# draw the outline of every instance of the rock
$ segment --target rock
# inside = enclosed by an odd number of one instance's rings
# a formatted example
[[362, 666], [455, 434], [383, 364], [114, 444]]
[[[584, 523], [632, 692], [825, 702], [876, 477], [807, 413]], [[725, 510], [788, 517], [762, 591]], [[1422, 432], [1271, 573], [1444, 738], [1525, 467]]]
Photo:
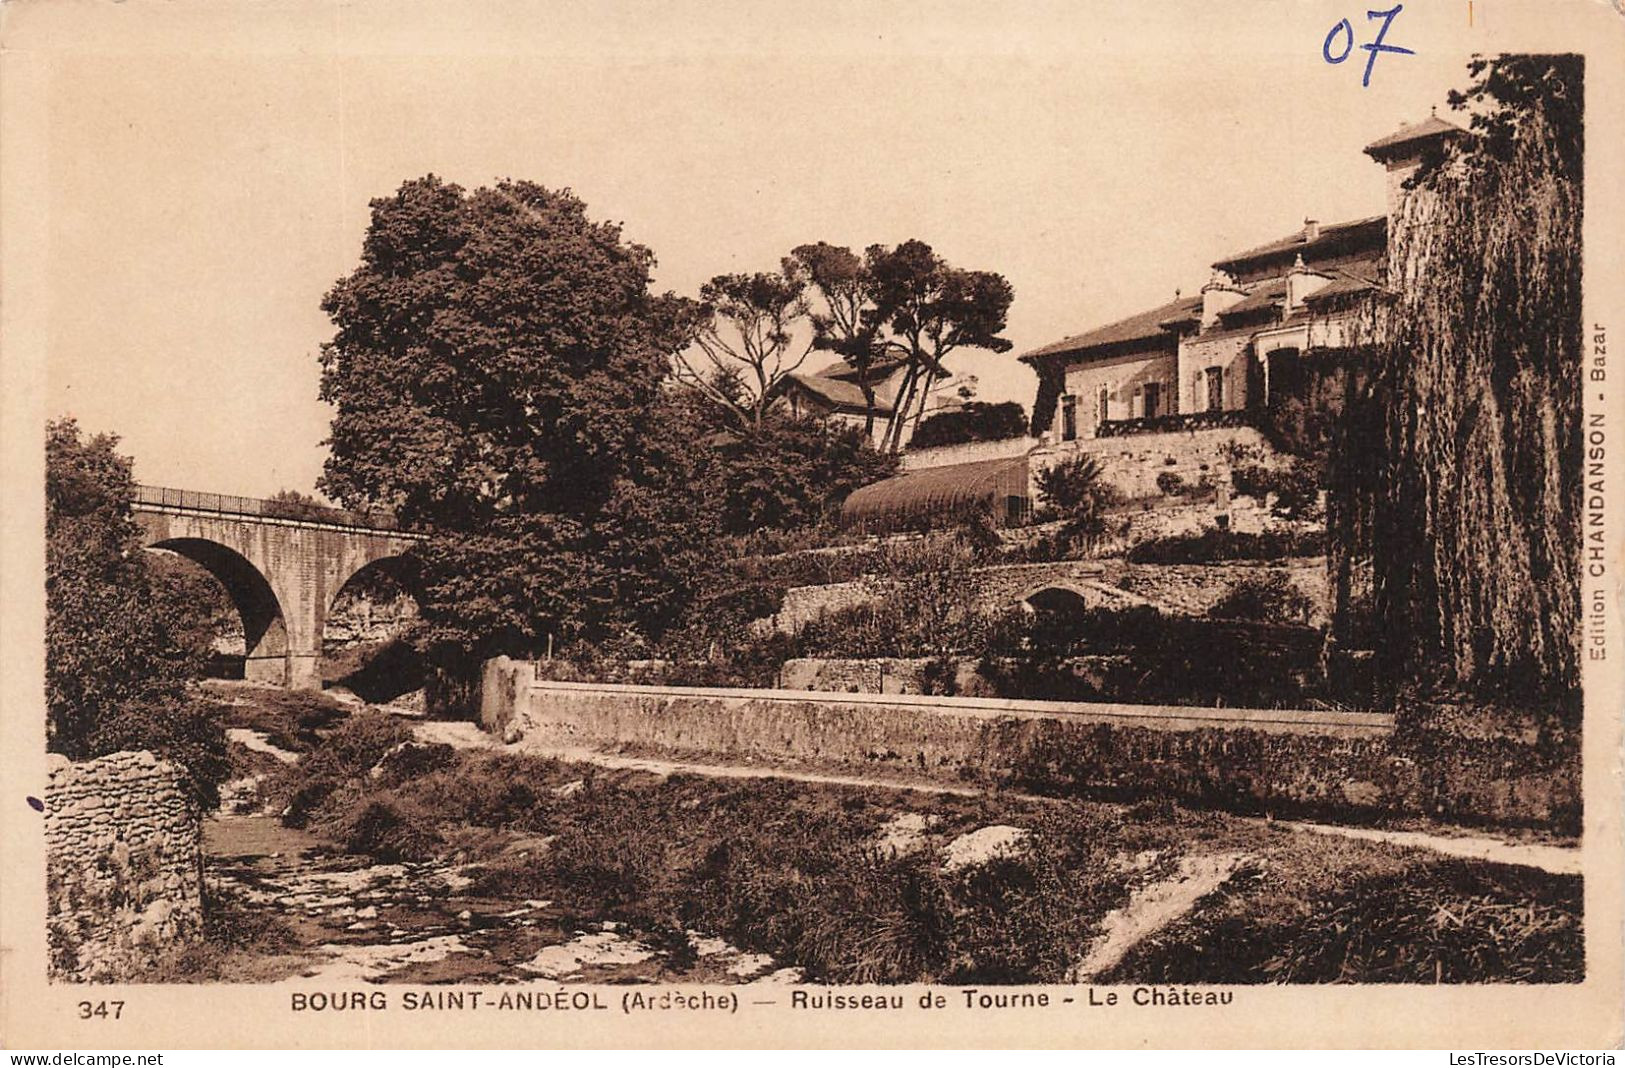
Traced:
[[374, 919], [378, 916], [378, 908], [370, 905], [353, 912], [356, 917], [363, 920]]
[[509, 724], [504, 731], [502, 739], [504, 744], [509, 745], [517, 744], [523, 737], [523, 732], [517, 724]]
[[561, 798], [571, 797], [585, 789], [585, 781], [577, 779], [553, 788], [550, 792], [556, 797]]
[[946, 847], [945, 871], [953, 872], [984, 864], [996, 858], [1017, 855], [1028, 847], [1032, 836], [1029, 830], [1007, 825], [993, 825], [959, 836]]
[[466, 923], [472, 920], [472, 911], [465, 909], [458, 914], [458, 919]]
[[941, 823], [941, 817], [931, 814], [905, 812], [897, 815], [877, 829], [873, 841], [874, 846], [884, 855], [894, 857], [903, 856], [916, 852], [926, 845], [928, 830]]

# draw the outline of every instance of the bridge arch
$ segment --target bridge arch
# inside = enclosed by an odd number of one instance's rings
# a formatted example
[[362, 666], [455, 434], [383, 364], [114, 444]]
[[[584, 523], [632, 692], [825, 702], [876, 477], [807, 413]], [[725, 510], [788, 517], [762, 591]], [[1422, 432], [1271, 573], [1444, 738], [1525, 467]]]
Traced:
[[288, 628], [281, 601], [264, 574], [249, 560], [231, 547], [209, 539], [190, 537], [172, 537], [151, 542], [144, 548], [172, 552], [199, 565], [221, 584], [239, 614], [244, 637], [244, 678], [287, 686]]
[[422, 602], [420, 571], [416, 561], [405, 553], [380, 557], [363, 564], [342, 581], [324, 608], [319, 639], [322, 678], [326, 684], [339, 684], [370, 703], [385, 703], [423, 687], [428, 672], [417, 650], [401, 639], [403, 631], [417, 618]]
[[281, 513], [274, 502], [155, 487], [139, 487], [133, 510], [146, 544], [171, 549], [205, 567], [225, 586], [244, 619], [245, 633], [261, 639], [250, 647], [247, 676], [296, 689], [321, 688], [321, 638], [327, 614], [342, 586], [373, 563], [405, 554], [428, 537], [427, 533], [400, 530], [384, 518], [326, 509], [292, 518]]
[[1080, 614], [1098, 602], [1098, 595], [1092, 598], [1084, 589], [1070, 583], [1055, 583], [1042, 586], [1030, 591], [1021, 598], [1019, 603], [1026, 611], [1064, 616]]

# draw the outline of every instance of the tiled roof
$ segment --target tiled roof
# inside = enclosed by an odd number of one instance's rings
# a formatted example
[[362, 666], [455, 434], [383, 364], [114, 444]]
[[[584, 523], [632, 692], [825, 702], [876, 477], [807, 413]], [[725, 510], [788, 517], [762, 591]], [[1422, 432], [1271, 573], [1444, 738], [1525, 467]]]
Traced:
[[[814, 372], [815, 376], [853, 381], [858, 378], [858, 371], [845, 360], [841, 359], [827, 365]], [[879, 381], [902, 365], [902, 360], [888, 358], [874, 361], [868, 369], [871, 383]]]
[[1352, 241], [1367, 240], [1375, 245], [1381, 242], [1386, 232], [1386, 216], [1379, 215], [1351, 221], [1321, 226], [1315, 240], [1307, 241], [1302, 230], [1272, 242], [1215, 261], [1214, 267], [1224, 270], [1253, 261], [1291, 254], [1304, 254], [1307, 260], [1312, 260], [1316, 252]]
[[1161, 324], [1192, 312], [1200, 312], [1202, 297], [1184, 297], [1085, 333], [1071, 336], [1029, 352], [1019, 358], [1024, 362], [1031, 362], [1039, 358], [1163, 336], [1166, 332]]
[[1220, 325], [1202, 332], [1190, 341], [1195, 344], [1224, 340], [1236, 337], [1245, 337], [1273, 327], [1279, 324], [1273, 323], [1251, 323], [1237, 326]]
[[1468, 131], [1433, 115], [1421, 122], [1404, 126], [1394, 133], [1370, 143], [1362, 150], [1375, 158], [1398, 154], [1399, 150], [1416, 142], [1442, 137], [1463, 135]]
[[1287, 293], [1287, 282], [1285, 278], [1274, 278], [1258, 283], [1248, 295], [1234, 305], [1220, 312], [1220, 318], [1233, 318], [1275, 307], [1285, 300]]
[[1367, 261], [1332, 269], [1327, 272], [1332, 275], [1332, 281], [1304, 298], [1304, 303], [1310, 305], [1332, 301], [1339, 297], [1372, 289], [1377, 285], [1378, 268], [1375, 261]]
[[[788, 381], [812, 394], [838, 411], [862, 413], [868, 409], [862, 390], [855, 383], [819, 375], [795, 373], [787, 376]], [[888, 414], [892, 411], [891, 405], [881, 398], [877, 397], [873, 408], [877, 414]]]

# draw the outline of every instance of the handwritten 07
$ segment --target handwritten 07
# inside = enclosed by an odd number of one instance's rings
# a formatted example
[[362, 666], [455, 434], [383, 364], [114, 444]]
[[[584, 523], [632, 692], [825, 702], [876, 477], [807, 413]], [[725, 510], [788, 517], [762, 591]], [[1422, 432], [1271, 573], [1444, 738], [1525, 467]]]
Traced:
[[[1368, 87], [1378, 53], [1386, 52], [1408, 55], [1415, 55], [1413, 50], [1385, 42], [1386, 36], [1395, 19], [1403, 9], [1402, 3], [1386, 10], [1367, 11], [1367, 20], [1382, 19], [1373, 41], [1358, 46], [1369, 53], [1361, 83], [1363, 87]], [[1344, 18], [1331, 28], [1323, 43], [1323, 56], [1327, 63], [1335, 65], [1344, 62], [1354, 50], [1354, 30], [1348, 19]]]

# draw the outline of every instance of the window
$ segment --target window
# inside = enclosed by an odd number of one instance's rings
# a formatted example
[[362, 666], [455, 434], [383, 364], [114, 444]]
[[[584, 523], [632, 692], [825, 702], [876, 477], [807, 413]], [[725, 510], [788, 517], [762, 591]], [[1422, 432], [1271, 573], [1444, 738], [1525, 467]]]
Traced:
[[1206, 410], [1212, 412], [1223, 410], [1223, 369], [1219, 367], [1211, 367], [1205, 370], [1205, 376], [1207, 388]]
[[1073, 395], [1068, 394], [1061, 397], [1062, 415], [1062, 434], [1063, 440], [1071, 441], [1077, 438], [1077, 398]]
[[1098, 390], [1097, 403], [1097, 424], [1106, 422], [1109, 418], [1109, 406], [1110, 392], [1109, 387], [1103, 386]]
[[1161, 382], [1149, 382], [1144, 387], [1143, 415], [1148, 419], [1155, 418], [1162, 414], [1160, 410], [1161, 404]]

